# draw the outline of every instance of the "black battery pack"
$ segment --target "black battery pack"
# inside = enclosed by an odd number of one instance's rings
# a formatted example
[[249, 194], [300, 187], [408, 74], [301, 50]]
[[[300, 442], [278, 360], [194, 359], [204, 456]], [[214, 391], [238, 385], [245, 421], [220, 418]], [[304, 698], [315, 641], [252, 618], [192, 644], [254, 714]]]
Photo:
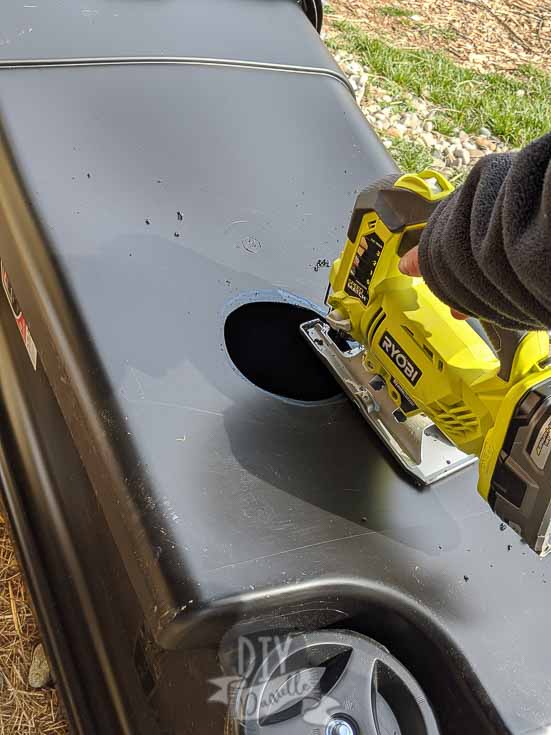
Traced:
[[551, 552], [549, 541], [551, 518], [551, 464], [549, 460], [551, 453], [551, 380], [547, 379], [525, 394], [516, 407], [493, 474], [489, 499], [489, 503], [499, 517], [525, 538], [528, 544], [542, 557]]

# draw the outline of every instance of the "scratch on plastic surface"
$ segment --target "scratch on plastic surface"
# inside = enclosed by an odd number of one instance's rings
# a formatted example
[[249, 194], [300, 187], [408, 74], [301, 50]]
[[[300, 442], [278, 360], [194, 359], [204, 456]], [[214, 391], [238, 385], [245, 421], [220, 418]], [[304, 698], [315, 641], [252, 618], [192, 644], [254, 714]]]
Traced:
[[224, 231], [224, 234], [228, 234], [232, 228], [236, 225], [244, 224], [248, 224], [249, 220], [234, 220], [236, 221], [231, 221], [226, 227]]
[[[149, 405], [163, 406], [182, 409], [192, 412], [206, 415], [210, 415], [220, 417], [224, 415], [223, 413], [206, 409], [203, 409], [175, 402], [159, 401], [150, 399], [146, 399], [143, 397], [144, 402]], [[126, 398], [125, 400], [130, 403], [137, 403], [142, 402], [135, 399]]]
[[180, 520], [179, 515], [175, 512], [173, 507], [169, 499], [165, 497], [165, 499], [161, 501], [161, 504], [164, 508], [166, 514], [170, 517], [172, 521], [176, 522]]
[[82, 9], [81, 11], [82, 15], [86, 16], [87, 17], [97, 15], [100, 13], [97, 9]]
[[137, 385], [140, 392], [140, 397], [141, 399], [145, 399], [145, 392], [143, 386], [135, 369], [136, 368], [130, 367], [130, 371]]
[[263, 560], [270, 559], [299, 551], [304, 551], [308, 549], [319, 547], [338, 542], [345, 541], [349, 541], [361, 537], [363, 537], [377, 533], [376, 531], [370, 530], [363, 533], [353, 534], [346, 536], [325, 540], [287, 549], [273, 553], [244, 559], [228, 564], [217, 566], [209, 569], [212, 573], [229, 568], [234, 568], [240, 565], [246, 564]]

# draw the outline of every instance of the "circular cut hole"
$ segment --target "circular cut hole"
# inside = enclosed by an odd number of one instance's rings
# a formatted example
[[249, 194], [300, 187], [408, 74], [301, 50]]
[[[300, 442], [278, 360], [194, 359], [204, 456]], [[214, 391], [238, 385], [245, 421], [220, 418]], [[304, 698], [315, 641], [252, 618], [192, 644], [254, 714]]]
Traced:
[[336, 381], [301, 335], [299, 328], [302, 323], [320, 317], [313, 310], [291, 304], [276, 302], [251, 302], [236, 309], [226, 319], [224, 333], [227, 351], [236, 368], [250, 381], [262, 389], [279, 396], [301, 401], [321, 401], [337, 396], [341, 391]]

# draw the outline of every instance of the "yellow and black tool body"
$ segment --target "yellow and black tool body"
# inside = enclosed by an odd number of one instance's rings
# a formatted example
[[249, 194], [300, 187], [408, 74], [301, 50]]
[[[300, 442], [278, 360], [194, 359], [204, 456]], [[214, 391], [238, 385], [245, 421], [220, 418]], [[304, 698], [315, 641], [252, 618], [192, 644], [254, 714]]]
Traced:
[[479, 491], [502, 519], [511, 525], [536, 552], [544, 556], [550, 549], [551, 506], [551, 365], [549, 361], [549, 335], [545, 332], [518, 333], [487, 326], [487, 339], [467, 321], [456, 320], [422, 280], [403, 275], [398, 268], [399, 258], [419, 241], [421, 232], [437, 204], [453, 190], [441, 174], [427, 170], [418, 176], [408, 175], [379, 183], [358, 196], [343, 253], [331, 267], [328, 303], [331, 310], [326, 320], [303, 325], [303, 332], [375, 429], [409, 472], [427, 484], [479, 459]]

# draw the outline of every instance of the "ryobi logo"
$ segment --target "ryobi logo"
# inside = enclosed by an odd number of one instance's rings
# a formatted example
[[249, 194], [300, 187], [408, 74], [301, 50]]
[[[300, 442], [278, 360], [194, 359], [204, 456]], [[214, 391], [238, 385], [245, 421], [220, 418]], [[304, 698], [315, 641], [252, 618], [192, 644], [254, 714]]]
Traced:
[[422, 375], [421, 371], [396, 342], [388, 332], [385, 332], [379, 343], [382, 349], [391, 359], [410, 383], [415, 386]]

